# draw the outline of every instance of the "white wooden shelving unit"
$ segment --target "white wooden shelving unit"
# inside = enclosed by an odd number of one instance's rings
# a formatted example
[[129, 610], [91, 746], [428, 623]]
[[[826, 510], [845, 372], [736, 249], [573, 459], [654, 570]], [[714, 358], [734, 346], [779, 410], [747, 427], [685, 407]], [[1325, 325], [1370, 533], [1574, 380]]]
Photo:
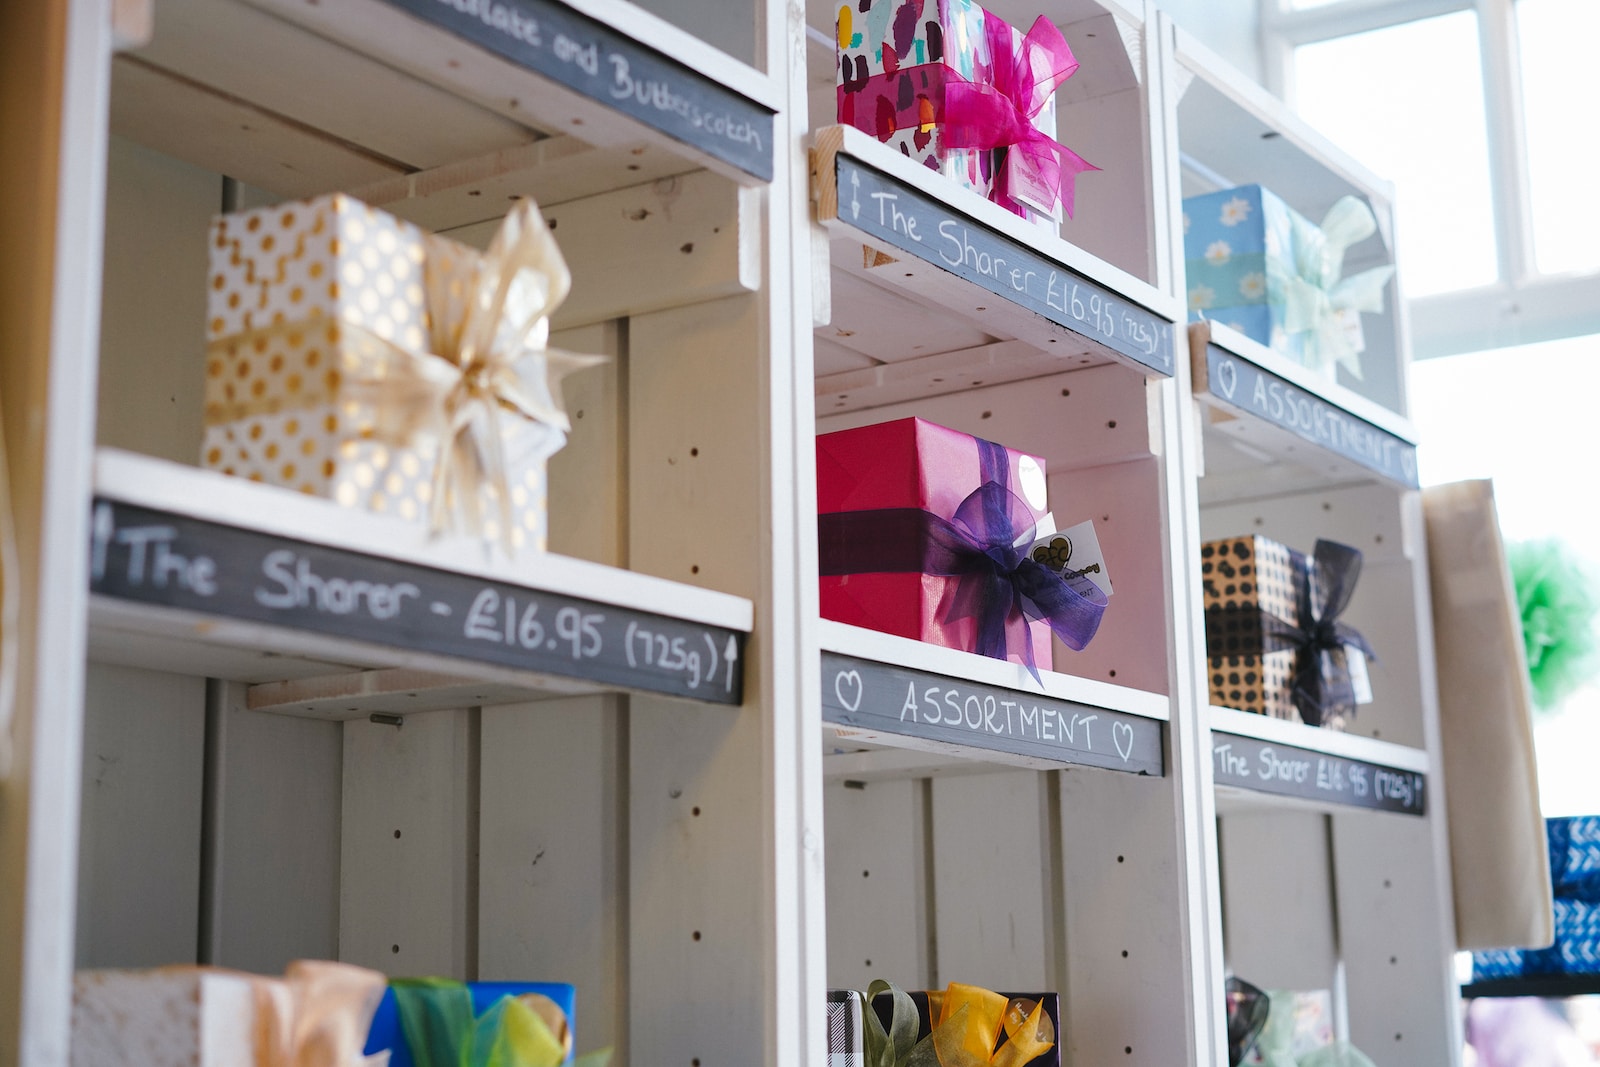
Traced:
[[[1354, 546], [1364, 553], [1362, 576], [1345, 618], [1381, 650], [1373, 672], [1374, 702], [1363, 706], [1343, 734], [1211, 707], [1208, 718], [1217, 823], [1223, 942], [1228, 970], [1263, 988], [1331, 991], [1337, 1031], [1381, 1063], [1458, 1063], [1461, 1043], [1452, 959], [1454, 933], [1425, 541], [1405, 383], [1410, 354], [1403, 301], [1391, 280], [1383, 314], [1364, 315], [1363, 377], [1328, 381], [1216, 322], [1191, 328], [1191, 358], [1199, 433], [1199, 525], [1203, 540], [1258, 532], [1308, 552], [1320, 536]], [[1346, 256], [1346, 275], [1395, 258], [1393, 190], [1296, 119], [1279, 102], [1235, 73], [1180, 29], [1166, 22], [1161, 35], [1170, 70], [1175, 124], [1168, 164], [1185, 197], [1259, 181], [1315, 221], [1343, 195], [1362, 197], [1372, 206], [1380, 232]]]
[[[955, 981], [1061, 992], [1066, 1064], [1224, 1064], [1224, 968], [1267, 985], [1335, 989], [1352, 1037], [1381, 1063], [1455, 1062], [1448, 885], [1426, 576], [1404, 392], [1406, 336], [1401, 308], [1368, 323], [1368, 379], [1327, 385], [1222, 328], [1196, 340], [1186, 330], [1179, 197], [1220, 178], [1269, 183], [1315, 219], [1339, 191], [1370, 195], [1391, 238], [1385, 189], [1185, 37], [1147, 1], [994, 0], [1015, 25], [1045, 10], [1083, 62], [1058, 96], [1059, 138], [1104, 169], [1080, 177], [1079, 218], [1046, 232], [834, 123], [834, 4], [749, 1], [505, 0], [502, 29], [437, 0], [155, 0], [153, 37], [113, 35], [112, 0], [75, 0], [0, 42], [0, 60], [42, 56], [66, 88], [39, 106], [61, 135], [53, 234], [33, 253], [52, 265], [50, 350], [7, 372], [4, 413], [26, 574], [17, 764], [5, 787], [0, 951], [0, 1063], [64, 1064], [72, 968], [204, 961], [273, 973], [292, 957], [338, 957], [393, 973], [575, 981], [581, 1046], [614, 1045], [626, 1063], [816, 1065], [824, 1061], [823, 990], [883, 976], [915, 988]], [[476, 545], [199, 470], [207, 223], [213, 212], [337, 190], [477, 245], [517, 197], [537, 198], [574, 270], [555, 341], [611, 357], [565, 386], [574, 433], [550, 467], [551, 555], [512, 563]], [[1095, 520], [1116, 590], [1100, 634], [1084, 653], [1058, 647], [1037, 682], [1019, 667], [818, 619], [813, 435], [915, 414], [1044, 457], [1057, 522]], [[1350, 617], [1383, 652], [1374, 702], [1344, 736], [1207, 707], [1198, 560], [1201, 536], [1258, 530], [1305, 548], [1321, 534], [1362, 546], [1368, 569]], [[296, 552], [319, 571], [414, 583], [431, 616], [404, 629], [196, 591], [176, 557], [261, 560], [266, 549]], [[1228, 778], [1213, 751], [1229, 743], [1425, 779], [1425, 815], [1356, 810], [1341, 798], [1280, 797]], [[1346, 427], [1335, 443], [1247, 405], [1235, 385], [1265, 375]], [[516, 654], [466, 620], [536, 602], [548, 627]], [[910, 729], [900, 715], [907, 690], [978, 714]], [[643, 632], [682, 638], [668, 665], [644, 653]], [[157, 539], [169, 569], [140, 569]]]

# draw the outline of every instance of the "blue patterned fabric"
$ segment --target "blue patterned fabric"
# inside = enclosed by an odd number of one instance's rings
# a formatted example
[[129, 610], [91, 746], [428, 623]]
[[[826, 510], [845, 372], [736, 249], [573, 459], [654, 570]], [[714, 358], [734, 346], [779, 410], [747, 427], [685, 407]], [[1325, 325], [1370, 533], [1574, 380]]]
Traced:
[[1600, 815], [1546, 819], [1547, 834], [1553, 893], [1557, 897], [1600, 903]]
[[[1271, 191], [1255, 184], [1184, 199], [1183, 214], [1188, 304], [1195, 322], [1203, 318], [1222, 323], [1273, 349], [1298, 359], [1303, 346], [1302, 339], [1284, 329], [1285, 299], [1274, 276], [1295, 275], [1293, 233], [1298, 214]], [[1269, 269], [1274, 261], [1280, 269]]]
[[1473, 952], [1473, 978], [1478, 981], [1539, 975], [1600, 974], [1600, 815], [1546, 819], [1546, 827], [1553, 892], [1555, 943], [1548, 947]]

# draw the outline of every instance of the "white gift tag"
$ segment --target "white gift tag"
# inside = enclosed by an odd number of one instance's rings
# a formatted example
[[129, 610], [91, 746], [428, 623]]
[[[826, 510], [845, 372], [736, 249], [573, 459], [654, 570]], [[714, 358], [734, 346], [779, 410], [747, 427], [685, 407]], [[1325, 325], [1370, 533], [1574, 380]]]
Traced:
[[1360, 353], [1365, 351], [1364, 334], [1360, 312], [1353, 309], [1342, 309], [1335, 313], [1336, 319], [1345, 342], [1353, 352]]
[[1346, 645], [1344, 650], [1346, 663], [1352, 686], [1355, 701], [1358, 705], [1372, 703], [1373, 697], [1366, 655], [1355, 645]]
[[1033, 165], [1014, 149], [1007, 152], [1003, 165], [1007, 170], [1007, 190], [1013, 199], [1031, 209], [1039, 215], [1058, 223], [1062, 220], [1062, 206], [1056, 191], [1044, 178], [1037, 167]]
[[1028, 555], [1037, 562], [1069, 578], [1083, 576], [1108, 596], [1112, 595], [1113, 589], [1091, 519], [1058, 533], [1047, 534], [1035, 540]]
[[1026, 553], [1031, 553], [1033, 545], [1055, 534], [1057, 529], [1052, 511], [1046, 513], [1038, 519], [1031, 530], [1022, 532], [1013, 543], [1013, 547], [1021, 549]]

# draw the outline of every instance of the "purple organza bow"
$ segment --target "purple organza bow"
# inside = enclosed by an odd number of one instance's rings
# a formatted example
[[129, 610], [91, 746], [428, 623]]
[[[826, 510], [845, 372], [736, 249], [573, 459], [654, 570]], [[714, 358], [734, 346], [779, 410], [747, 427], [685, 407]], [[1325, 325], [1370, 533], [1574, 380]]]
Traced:
[[958, 578], [946, 612], [947, 623], [970, 617], [976, 619], [977, 653], [1004, 660], [1015, 650], [1034, 679], [1040, 680], [1027, 623], [1030, 619], [1044, 622], [1070, 648], [1081, 651], [1095, 634], [1108, 601], [1105, 594], [1086, 578], [1067, 579], [1027, 557], [1036, 525], [1031, 509], [1009, 489], [1008, 464], [1002, 447], [979, 440], [984, 473], [993, 475], [963, 500], [950, 520], [914, 507], [828, 513], [818, 516], [820, 573], [827, 576], [860, 573], [919, 573]]
[[993, 66], [987, 71], [980, 67], [971, 82], [953, 80], [945, 86], [942, 143], [949, 148], [996, 149], [1009, 146], [1007, 157], [996, 178], [992, 200], [1025, 218], [1028, 210], [1016, 199], [1027, 187], [1052, 207], [1059, 200], [1069, 218], [1074, 217], [1075, 177], [1085, 171], [1099, 169], [1034, 126], [1034, 121], [1058, 87], [1078, 69], [1079, 64], [1058, 28], [1045, 16], [1038, 17], [1018, 48], [1012, 48], [1011, 27], [998, 18], [988, 17], [983, 22]]

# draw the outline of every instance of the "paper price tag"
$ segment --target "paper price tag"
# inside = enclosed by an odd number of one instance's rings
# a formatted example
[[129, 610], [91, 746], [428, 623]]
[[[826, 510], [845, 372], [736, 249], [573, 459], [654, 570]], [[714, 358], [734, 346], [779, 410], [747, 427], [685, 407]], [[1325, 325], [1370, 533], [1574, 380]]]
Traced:
[[1335, 313], [1336, 319], [1345, 341], [1353, 352], [1364, 352], [1365, 348], [1364, 333], [1360, 313], [1353, 309], [1341, 309]]
[[1019, 153], [1013, 150], [1008, 152], [1004, 165], [1007, 169], [1010, 196], [1046, 218], [1059, 223], [1062, 216], [1062, 207], [1055, 190], [1035, 166]]
[[1112, 595], [1113, 588], [1095, 532], [1092, 519], [1057, 533], [1047, 534], [1035, 540], [1029, 552], [1031, 558], [1068, 578], [1085, 577], [1108, 596]]
[[1345, 648], [1345, 658], [1353, 689], [1355, 702], [1359, 705], [1373, 702], [1373, 695], [1366, 656], [1360, 649], [1348, 644]]

